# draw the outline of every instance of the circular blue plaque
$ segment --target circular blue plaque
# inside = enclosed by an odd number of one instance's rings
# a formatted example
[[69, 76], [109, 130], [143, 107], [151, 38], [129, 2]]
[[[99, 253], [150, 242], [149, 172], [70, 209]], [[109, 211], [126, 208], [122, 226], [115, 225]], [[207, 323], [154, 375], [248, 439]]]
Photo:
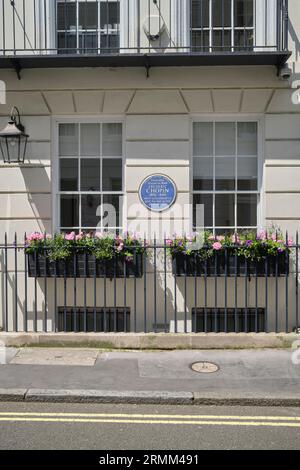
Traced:
[[172, 206], [175, 201], [177, 195], [177, 191], [175, 183], [168, 177], [164, 175], [160, 174], [155, 174], [146, 178], [142, 183], [139, 190], [139, 194], [141, 202], [151, 211], [160, 212], [164, 211], [168, 209]]

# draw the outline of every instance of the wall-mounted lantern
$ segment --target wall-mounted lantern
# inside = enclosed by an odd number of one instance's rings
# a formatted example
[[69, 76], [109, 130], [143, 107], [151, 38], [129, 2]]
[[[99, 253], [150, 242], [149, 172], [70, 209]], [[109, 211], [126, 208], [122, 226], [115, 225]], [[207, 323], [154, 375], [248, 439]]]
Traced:
[[29, 136], [25, 132], [25, 127], [21, 124], [19, 111], [17, 107], [13, 107], [11, 111], [11, 116], [9, 121], [7, 125], [0, 133], [0, 146], [3, 159], [5, 163], [24, 163], [25, 156], [28, 138]]

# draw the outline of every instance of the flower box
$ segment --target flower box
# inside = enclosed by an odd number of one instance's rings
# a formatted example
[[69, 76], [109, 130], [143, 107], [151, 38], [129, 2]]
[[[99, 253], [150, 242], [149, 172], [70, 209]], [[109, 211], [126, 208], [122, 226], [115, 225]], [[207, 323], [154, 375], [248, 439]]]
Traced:
[[289, 255], [284, 252], [280, 253], [276, 256], [268, 256], [268, 258], [255, 261], [250, 260], [235, 254], [233, 250], [228, 250], [227, 256], [224, 251], [216, 253], [212, 256], [204, 260], [195, 254], [187, 255], [180, 253], [172, 254], [172, 271], [174, 276], [183, 277], [202, 277], [227, 276], [231, 277], [238, 276], [248, 276], [269, 277], [284, 276], [289, 274]]
[[97, 259], [93, 255], [86, 253], [79, 253], [65, 260], [60, 260], [54, 261], [50, 259], [49, 254], [36, 252], [27, 254], [28, 264], [28, 273], [29, 277], [37, 277], [80, 278], [104, 278], [106, 277], [111, 279], [116, 278], [129, 278], [133, 277], [140, 278], [143, 276], [143, 254], [137, 252], [131, 261], [126, 261], [125, 257], [116, 256], [112, 259], [103, 260]]

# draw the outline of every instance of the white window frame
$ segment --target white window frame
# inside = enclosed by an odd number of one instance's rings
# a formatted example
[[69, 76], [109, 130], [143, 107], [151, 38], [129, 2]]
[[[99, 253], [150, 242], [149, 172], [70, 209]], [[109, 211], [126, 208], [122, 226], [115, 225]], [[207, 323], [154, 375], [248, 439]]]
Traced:
[[[119, 227], [113, 227], [109, 228], [110, 232], [116, 229], [122, 232], [126, 226], [127, 222], [126, 215], [126, 186], [125, 188], [126, 174], [125, 137], [125, 122], [124, 117], [114, 115], [112, 116], [107, 115], [105, 116], [101, 116], [101, 118], [93, 116], [80, 116], [76, 117], [72, 116], [68, 117], [54, 116], [52, 119], [52, 133], [53, 155], [51, 174], [52, 184], [52, 218], [53, 224], [52, 228], [54, 233], [58, 233], [62, 231], [60, 227], [60, 194], [74, 194], [79, 195], [88, 193], [85, 191], [60, 191], [60, 158], [73, 158], [71, 157], [60, 157], [59, 152], [59, 124], [87, 124], [91, 123], [98, 124], [122, 124], [122, 156], [107, 156], [108, 159], [122, 159], [122, 191], [98, 191], [91, 193], [92, 195], [107, 194], [119, 195], [123, 198], [122, 205], [120, 208], [120, 214], [122, 218], [122, 225]], [[79, 147], [80, 145], [80, 135], [79, 137]], [[74, 156], [74, 158], [79, 158], [79, 156]], [[79, 206], [79, 215], [81, 210]], [[99, 158], [103, 158], [102, 154]], [[98, 157], [90, 157], [94, 159]], [[101, 231], [100, 227], [97, 231]], [[83, 231], [88, 230], [83, 228]], [[80, 179], [80, 173], [78, 177]]]
[[[253, 45], [258, 47], [253, 47], [253, 52], [264, 51], [269, 51], [276, 50], [277, 7], [277, 0], [256, 0], [254, 3], [254, 32]], [[182, 0], [185, 5], [186, 16], [182, 17], [183, 24], [184, 24], [183, 28], [187, 28], [185, 34], [183, 32], [183, 37], [185, 37], [185, 42], [184, 46], [187, 47], [191, 46], [191, 31], [192, 33], [190, 0]], [[212, 44], [212, 1], [210, 0], [210, 23], [209, 28], [210, 34], [210, 47]], [[234, 44], [234, 31], [239, 29], [243, 30], [243, 28], [233, 28], [231, 25], [232, 34], [231, 43]], [[234, 22], [233, 16], [234, 14], [233, 0], [232, 3], [231, 11], [232, 19], [232, 26]], [[212, 52], [211, 46], [207, 52]], [[265, 27], [267, 22], [267, 31]]]
[[[97, 36], [97, 41], [98, 53], [101, 53], [101, 34], [102, 32], [110, 34], [118, 33], [119, 37], [119, 50], [124, 46], [125, 33], [127, 28], [125, 22], [125, 10], [124, 6], [125, 4], [123, 0], [119, 1], [120, 7], [120, 21], [119, 28], [117, 29], [104, 30], [100, 28], [101, 21], [100, 14], [100, 7], [101, 3], [111, 2], [115, 2], [119, 0], [88, 0], [86, 1], [88, 3], [97, 1], [98, 5], [98, 13], [97, 11], [98, 19], [98, 25], [97, 29], [85, 29], [79, 30], [79, 4], [81, 3], [85, 4], [86, 0], [69, 0], [68, 3], [76, 2], [76, 44], [75, 48], [78, 54], [84, 53], [80, 51], [79, 44], [79, 40], [80, 32], [95, 33]], [[60, 3], [64, 4], [64, 0], [52, 0], [53, 6], [53, 15], [57, 22], [57, 18], [55, 10], [57, 4]], [[55, 24], [54, 26], [55, 30], [55, 34], [56, 48], [59, 52], [58, 43], [57, 45], [58, 38], [58, 34], [66, 30], [58, 30]], [[67, 31], [67, 35], [68, 33], [71, 31]], [[86, 49], [90, 49], [87, 46]]]
[[[190, 116], [190, 184], [190, 205], [191, 209], [190, 220], [190, 230], [194, 230], [193, 211], [193, 198], [194, 194], [258, 194], [257, 213], [257, 228], [265, 228], [265, 209], [264, 188], [265, 184], [264, 179], [264, 115], [234, 114], [200, 114], [194, 114]], [[235, 190], [225, 190], [221, 191], [213, 189], [213, 190], [194, 191], [193, 186], [193, 131], [193, 125], [198, 122], [237, 122], [257, 122], [257, 171], [258, 169], [257, 177], [258, 189], [254, 191], [248, 190], [238, 190], [236, 185]], [[235, 227], [225, 227], [224, 230], [241, 230], [241, 228]], [[213, 207], [213, 231], [215, 231], [215, 213]], [[235, 201], [235, 222], [237, 206]]]

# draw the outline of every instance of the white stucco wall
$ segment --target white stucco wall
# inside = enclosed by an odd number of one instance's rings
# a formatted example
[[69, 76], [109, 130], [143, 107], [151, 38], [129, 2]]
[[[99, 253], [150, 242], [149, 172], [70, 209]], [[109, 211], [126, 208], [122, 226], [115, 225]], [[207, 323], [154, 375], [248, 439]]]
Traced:
[[[299, 40], [300, 36], [300, 1], [290, 0], [290, 24], [289, 47], [293, 54], [289, 62], [294, 74], [290, 82], [281, 81], [277, 76], [275, 67], [204, 67], [152, 68], [148, 80], [144, 68], [104, 69], [48, 69], [22, 70], [20, 82], [13, 70], [0, 70], [0, 80], [5, 81], [7, 88], [7, 105], [0, 105], [0, 126], [4, 127], [11, 105], [17, 105], [30, 138], [26, 164], [22, 166], [0, 164], [0, 244], [3, 240], [5, 231], [12, 243], [15, 231], [21, 240], [25, 232], [36, 230], [51, 232], [55, 229], [52, 204], [54, 147], [52, 130], [54, 117], [77, 116], [85, 117], [120, 116], [124, 119], [126, 171], [125, 184], [128, 206], [138, 201], [138, 187], [146, 176], [156, 172], [165, 172], [173, 178], [178, 188], [180, 205], [188, 203], [190, 195], [190, 169], [191, 119], [196, 116], [259, 116], [263, 123], [263, 184], [262, 189], [263, 225], [274, 224], [290, 231], [292, 235], [300, 225], [300, 107], [291, 102], [291, 82], [300, 78]], [[13, 311], [14, 266], [12, 257], [10, 268], [11, 272], [10, 283], [10, 311]], [[178, 298], [179, 319], [183, 314], [182, 288]], [[147, 226], [147, 215], [140, 218], [141, 232]], [[153, 304], [149, 293], [150, 328], [152, 323]], [[38, 310], [43, 312], [41, 283]], [[143, 302], [140, 296], [139, 315], [142, 323]], [[188, 231], [190, 219], [188, 213], [183, 220]], [[174, 280], [169, 274], [168, 281], [172, 293]], [[264, 285], [260, 283], [261, 301], [263, 305]], [[29, 300], [31, 313], [33, 310], [32, 289]], [[19, 289], [24, 288], [22, 273], [19, 280]], [[279, 307], [283, 312], [285, 300], [283, 296]], [[160, 310], [158, 320], [162, 321], [163, 310]], [[221, 283], [219, 299], [223, 298]], [[149, 275], [149, 285], [153, 285], [151, 275]], [[213, 300], [213, 285], [209, 295]], [[22, 293], [20, 289], [20, 304], [22, 308]], [[138, 286], [142, 289], [142, 281], [138, 281]], [[295, 320], [290, 317], [291, 328]], [[132, 216], [128, 211], [128, 222]], [[168, 212], [162, 216], [168, 219]], [[164, 295], [161, 287], [159, 295]], [[159, 305], [163, 302], [160, 296]]]

